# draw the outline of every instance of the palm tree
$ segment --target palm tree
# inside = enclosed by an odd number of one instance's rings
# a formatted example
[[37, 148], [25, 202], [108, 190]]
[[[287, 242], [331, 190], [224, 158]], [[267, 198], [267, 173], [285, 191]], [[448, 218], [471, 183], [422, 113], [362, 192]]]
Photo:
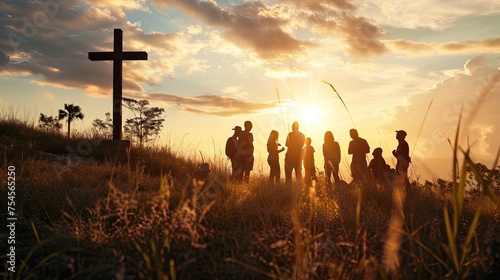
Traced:
[[67, 117], [68, 119], [68, 137], [70, 137], [70, 129], [71, 121], [76, 118], [79, 119], [83, 119], [85, 114], [81, 113], [81, 109], [79, 106], [75, 106], [72, 104], [64, 104], [64, 110], [60, 109], [59, 112], [59, 120], [61, 120]]

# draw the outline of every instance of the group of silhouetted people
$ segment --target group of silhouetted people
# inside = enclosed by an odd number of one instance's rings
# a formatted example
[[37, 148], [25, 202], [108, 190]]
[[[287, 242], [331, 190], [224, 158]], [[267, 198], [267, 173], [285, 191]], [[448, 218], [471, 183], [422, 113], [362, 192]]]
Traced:
[[237, 181], [241, 181], [245, 180], [247, 183], [249, 180], [250, 171], [253, 170], [254, 158], [253, 134], [250, 132], [253, 126], [250, 121], [245, 121], [244, 126], [245, 130], [242, 131], [241, 127], [237, 126], [233, 128], [234, 132], [233, 136], [229, 137], [226, 143], [225, 153], [231, 161], [232, 169], [232, 173], [231, 178]]
[[[389, 184], [395, 175], [402, 177], [407, 185], [409, 184], [408, 177], [408, 170], [411, 159], [409, 155], [409, 146], [405, 139], [407, 133], [403, 130], [396, 131], [396, 138], [399, 143], [397, 147], [392, 153], [396, 158], [397, 162], [395, 170], [388, 165], [382, 156], [383, 150], [379, 147], [373, 150], [373, 159], [367, 164], [366, 156], [370, 151], [370, 147], [367, 141], [360, 137], [356, 129], [350, 129], [351, 140], [348, 147], [348, 154], [352, 156], [351, 169], [352, 183], [361, 183], [370, 178], [381, 184]], [[294, 170], [297, 182], [302, 182], [302, 166], [304, 170], [304, 183], [308, 185], [317, 180], [314, 156], [315, 150], [311, 144], [312, 140], [299, 131], [299, 123], [295, 121], [292, 125], [292, 130], [287, 136], [285, 146], [287, 147], [285, 155], [285, 185], [290, 185], [292, 181], [292, 173]], [[250, 172], [253, 168], [254, 156], [253, 136], [251, 132], [252, 123], [247, 120], [244, 124], [245, 131], [239, 126], [233, 128], [235, 134], [227, 139], [226, 146], [226, 154], [231, 161], [232, 171], [231, 179], [235, 181], [249, 181]], [[323, 150], [326, 187], [329, 191], [333, 183], [331, 178], [338, 185], [341, 181], [339, 174], [339, 167], [341, 159], [341, 149], [332, 132], [326, 131], [324, 137]], [[281, 171], [280, 166], [279, 154], [286, 150], [278, 142], [279, 134], [276, 130], [272, 130], [267, 141], [268, 163], [270, 167], [269, 184], [279, 184]]]

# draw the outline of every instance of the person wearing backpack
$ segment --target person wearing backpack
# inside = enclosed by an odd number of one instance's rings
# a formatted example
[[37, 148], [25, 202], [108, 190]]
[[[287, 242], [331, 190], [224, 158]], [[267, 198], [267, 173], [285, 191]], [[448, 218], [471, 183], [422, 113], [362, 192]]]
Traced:
[[238, 157], [236, 156], [238, 148], [238, 137], [242, 130], [240, 126], [236, 126], [231, 130], [235, 130], [233, 136], [229, 137], [226, 142], [225, 151], [226, 156], [231, 160], [232, 173], [231, 174], [231, 180], [236, 180], [238, 175], [238, 172], [240, 167], [238, 161]]

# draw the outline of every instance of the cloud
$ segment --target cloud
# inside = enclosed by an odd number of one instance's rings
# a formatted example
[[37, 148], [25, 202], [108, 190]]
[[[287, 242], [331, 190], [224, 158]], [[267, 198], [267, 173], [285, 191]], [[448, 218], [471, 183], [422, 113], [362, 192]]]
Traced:
[[352, 1], [344, 0], [281, 0], [281, 2], [288, 3], [293, 3], [298, 6], [306, 7], [311, 10], [316, 11], [322, 11], [326, 9], [334, 7], [343, 10], [354, 10], [355, 6], [350, 2]]
[[[347, 43], [347, 50], [356, 58], [366, 58], [381, 55], [388, 51], [384, 43], [379, 40], [385, 33], [385, 31], [365, 17], [356, 15], [356, 7], [349, 2], [345, 1], [310, 0], [312, 1], [285, 0], [285, 2], [292, 2], [298, 7], [302, 9], [297, 12], [297, 17], [301, 19], [304, 23], [301, 27], [324, 36], [338, 36]], [[340, 11], [334, 8], [332, 7], [340, 8]]]
[[382, 126], [389, 131], [396, 129], [405, 129], [412, 132], [409, 143], [416, 140], [416, 136], [424, 115], [430, 105], [429, 113], [416, 147], [412, 147], [415, 151], [415, 156], [423, 158], [438, 158], [449, 157], [451, 153], [447, 138], [454, 140], [455, 131], [459, 116], [462, 111], [461, 147], [465, 149], [471, 144], [473, 154], [480, 160], [490, 160], [496, 153], [499, 147], [500, 139], [500, 120], [498, 116], [498, 104], [500, 104], [500, 69], [497, 69], [498, 57], [492, 56], [478, 56], [467, 61], [464, 66], [464, 71], [457, 71], [447, 79], [443, 80], [425, 94], [417, 95], [410, 98], [408, 106], [399, 106], [394, 109], [392, 120]]
[[361, 14], [370, 15], [377, 25], [392, 26], [399, 28], [411, 29], [426, 28], [434, 30], [443, 30], [452, 26], [460, 19], [470, 16], [476, 16], [498, 14], [500, 10], [500, 3], [496, 0], [482, 0], [472, 1], [466, 0], [446, 1], [424, 0], [417, 1], [409, 0], [387, 0], [383, 1], [371, 0], [363, 1], [358, 4], [358, 9]]
[[416, 55], [421, 54], [426, 54], [431, 55], [434, 51], [435, 45], [437, 44], [422, 42], [418, 42], [402, 39], [396, 40], [389, 40], [385, 42], [389, 49], [395, 52], [401, 52], [408, 53]]
[[3, 52], [0, 51], [0, 67], [1, 67], [5, 66], [9, 64], [9, 60], [10, 60], [9, 56]]
[[500, 52], [500, 38], [488, 38], [488, 39], [468, 41], [458, 42], [448, 42], [443, 44], [442, 49], [447, 52], [454, 53], [460, 52], [483, 51], [487, 51]]
[[[150, 94], [147, 99], [177, 104], [183, 111], [200, 114], [222, 116], [227, 116], [255, 114], [262, 113], [268, 110], [275, 109], [278, 105], [278, 101], [262, 102], [258, 102], [238, 99], [233, 97], [225, 96], [210, 95], [208, 94], [191, 97], [187, 97], [170, 94]], [[286, 104], [287, 102], [282, 100], [281, 102]]]
[[378, 39], [385, 33], [382, 29], [370, 23], [363, 17], [358, 17], [347, 14], [343, 16], [343, 21], [340, 30], [345, 37], [349, 46], [349, 51], [357, 57], [368, 57], [377, 56], [384, 53], [389, 49]]
[[199, 25], [191, 25], [187, 27], [188, 33], [192, 35], [196, 35], [201, 34], [203, 30], [201, 26]]
[[413, 55], [423, 55], [423, 56], [439, 54], [460, 54], [484, 52], [500, 52], [500, 38], [485, 38], [487, 39], [463, 41], [456, 41], [440, 43], [417, 42], [403, 39], [395, 40], [388, 40], [384, 42], [392, 51], [406, 53]]
[[89, 2], [96, 6], [105, 7], [111, 7], [118, 8], [119, 10], [123, 9], [128, 10], [134, 10], [149, 11], [148, 5], [146, 0], [129, 0], [125, 1], [107, 0], [91, 0], [87, 2]]
[[1, 75], [22, 76], [37, 75], [35, 82], [40, 85], [49, 85], [62, 88], [80, 88], [92, 95], [109, 95], [112, 91], [112, 62], [91, 62], [86, 55], [91, 51], [112, 51], [113, 43], [113, 27], [122, 28], [124, 35], [124, 50], [146, 51], [149, 55], [149, 61], [129, 61], [124, 63], [123, 79], [123, 92], [143, 92], [143, 84], [157, 84], [167, 77], [174, 77], [180, 70], [190, 73], [207, 69], [203, 60], [193, 58], [202, 47], [199, 42], [192, 42], [189, 35], [178, 33], [167, 34], [158, 32], [145, 33], [140, 27], [140, 23], [130, 23], [122, 9], [144, 9], [145, 1], [127, 1], [127, 5], [91, 5], [99, 1], [73, 1], [58, 6], [52, 14], [46, 13], [47, 21], [32, 30], [26, 26], [26, 21], [33, 20], [25, 15], [45, 13], [45, 10], [37, 2], [27, 1], [15, 1], [2, 3], [3, 13], [9, 16], [0, 18], [7, 28], [1, 30], [7, 39], [0, 40], [0, 49], [12, 50], [9, 66], [0, 68]]
[[272, 78], [283, 80], [283, 79], [292, 78], [303, 78], [309, 76], [309, 71], [307, 71], [298, 66], [292, 66], [284, 65], [277, 64], [268, 66], [264, 74], [266, 76]]
[[38, 94], [46, 98], [50, 99], [54, 99], [54, 95], [50, 92], [46, 91], [41, 91], [36, 94]]
[[363, 58], [381, 55], [388, 50], [379, 39], [385, 33], [382, 29], [370, 22], [367, 18], [355, 15], [355, 7], [350, 1], [342, 0], [284, 0], [278, 1], [279, 4], [271, 5], [261, 1], [247, 1], [241, 4], [233, 4], [226, 7], [222, 7], [214, 1], [206, 1], [188, 0], [184, 1], [168, 0], [154, 0], [155, 5], [159, 8], [166, 7], [176, 7], [195, 18], [199, 18], [213, 27], [221, 27], [223, 37], [233, 44], [243, 49], [251, 51], [260, 58], [266, 60], [285, 60], [291, 58], [298, 60], [312, 48], [319, 47], [313, 40], [299, 39], [296, 33], [300, 28], [321, 35], [329, 35], [336, 34], [347, 43], [349, 52], [355, 56]]
[[262, 2], [248, 2], [238, 5], [232, 5], [225, 8], [219, 5], [214, 1], [207, 1], [187, 0], [183, 1], [169, 0], [154, 0], [153, 2], [159, 7], [177, 7], [193, 17], [199, 17], [211, 26], [220, 27], [223, 29], [223, 36], [232, 43], [242, 48], [253, 51], [256, 55], [264, 59], [274, 59], [287, 58], [294, 55], [298, 55], [304, 52], [306, 48], [314, 44], [297, 39], [291, 34], [284, 31], [284, 28], [288, 22], [288, 20], [276, 14], [269, 12], [273, 9]]
[[[178, 7], [187, 14], [202, 20], [207, 27], [200, 25], [192, 25], [181, 32], [168, 34], [159, 32], [144, 33], [139, 23], [131, 23], [124, 10], [135, 10], [148, 11], [150, 5], [144, 0], [124, 1], [71, 0], [55, 6], [47, 6], [43, 4], [60, 2], [38, 2], [25, 0], [1, 2], [0, 21], [5, 28], [0, 29], [0, 49], [7, 51], [0, 59], [0, 74], [14, 76], [34, 76], [36, 84], [67, 88], [81, 88], [91, 95], [109, 95], [112, 91], [112, 79], [111, 62], [90, 62], [86, 54], [91, 51], [112, 51], [112, 28], [121, 28], [124, 32], [124, 50], [148, 51], [149, 61], [125, 61], [123, 76], [123, 91], [130, 94], [143, 92], [146, 84], [155, 85], [167, 78], [174, 78], [180, 73], [206, 72], [210, 65], [208, 61], [199, 57], [200, 52], [210, 50], [230, 54], [243, 61], [246, 65], [263, 63], [265, 68], [268, 62], [276, 61], [288, 64], [289, 71], [282, 72], [272, 69], [264, 73], [268, 76], [282, 78], [286, 76], [293, 77], [306, 75], [293, 67], [302, 62], [312, 60], [311, 55], [319, 48], [318, 40], [299, 39], [295, 34], [300, 27], [297, 22], [305, 21], [306, 27], [317, 18], [317, 26], [324, 25], [338, 33], [347, 42], [349, 51], [356, 56], [367, 57], [384, 53], [384, 46], [377, 40], [383, 31], [372, 25], [364, 18], [351, 15], [354, 7], [350, 1], [340, 0], [283, 1], [273, 5], [260, 1], [250, 1], [222, 6], [213, 1], [195, 1], [153, 0], [156, 7]], [[212, 40], [218, 36], [222, 37], [217, 43]], [[7, 53], [10, 57], [10, 63], [6, 64]], [[349, 12], [343, 14], [339, 10]]]

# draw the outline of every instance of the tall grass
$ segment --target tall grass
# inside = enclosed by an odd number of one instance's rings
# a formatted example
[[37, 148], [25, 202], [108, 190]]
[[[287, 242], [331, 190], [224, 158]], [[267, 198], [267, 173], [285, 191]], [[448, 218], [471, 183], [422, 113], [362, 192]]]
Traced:
[[[49, 135], [23, 123], [0, 121], [0, 146], [2, 150], [2, 169], [14, 164], [18, 171], [16, 200], [19, 217], [17, 236], [18, 272], [12, 275], [5, 271], [0, 274], [5, 279], [193, 279], [375, 279], [396, 278], [409, 279], [474, 278], [481, 279], [494, 276], [500, 263], [491, 253], [498, 249], [499, 215], [498, 182], [492, 171], [486, 177], [471, 159], [470, 152], [459, 147], [456, 139], [453, 145], [456, 166], [450, 191], [430, 185], [425, 186], [414, 183], [411, 194], [406, 194], [403, 181], [396, 182], [394, 192], [387, 187], [369, 183], [356, 186], [339, 185], [328, 192], [322, 178], [310, 186], [297, 184], [292, 188], [268, 185], [267, 177], [255, 175], [247, 185], [230, 182], [223, 162], [211, 162], [212, 171], [207, 181], [195, 179], [199, 158], [184, 158], [170, 149], [161, 147], [132, 148], [128, 162], [100, 161], [60, 166], [40, 157], [39, 152], [51, 149], [50, 141], [71, 144], [72, 140], [60, 135]], [[475, 176], [482, 193], [467, 193], [468, 176]], [[0, 180], [5, 187], [6, 175], [1, 171]], [[6, 243], [0, 243], [1, 252], [5, 252]], [[6, 189], [1, 187], [0, 196], [5, 197]], [[498, 165], [499, 151], [493, 169]], [[460, 167], [457, 158], [463, 158]], [[64, 172], [58, 172], [57, 168], [64, 168]]]

